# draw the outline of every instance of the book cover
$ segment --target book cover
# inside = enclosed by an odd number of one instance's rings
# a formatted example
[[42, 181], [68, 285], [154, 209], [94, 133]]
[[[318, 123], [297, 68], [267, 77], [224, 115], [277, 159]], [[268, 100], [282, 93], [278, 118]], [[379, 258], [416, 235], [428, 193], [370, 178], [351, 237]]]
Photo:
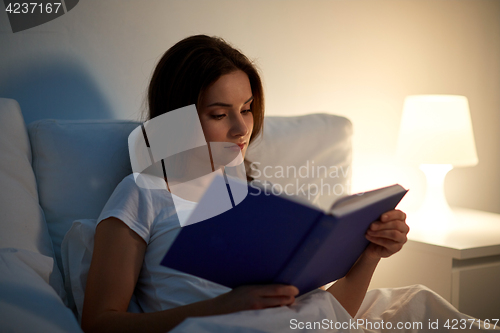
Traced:
[[243, 285], [256, 284], [281, 283], [295, 285], [302, 294], [342, 277], [346, 274], [369, 243], [365, 237], [365, 233], [370, 224], [379, 218], [382, 213], [395, 208], [407, 190], [397, 185], [368, 192], [362, 195], [352, 195], [334, 204], [329, 212], [280, 196], [276, 196], [246, 184], [249, 194], [240, 204], [225, 212], [204, 221], [183, 227], [162, 261], [162, 265], [233, 288]]

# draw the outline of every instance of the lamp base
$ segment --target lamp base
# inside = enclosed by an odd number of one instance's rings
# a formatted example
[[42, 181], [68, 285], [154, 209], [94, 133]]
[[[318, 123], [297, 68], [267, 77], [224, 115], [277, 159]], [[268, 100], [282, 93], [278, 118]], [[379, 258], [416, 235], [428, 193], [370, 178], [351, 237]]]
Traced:
[[453, 213], [446, 200], [444, 193], [444, 181], [446, 174], [454, 167], [449, 164], [421, 164], [420, 169], [425, 173], [427, 181], [427, 187], [425, 197], [421, 207], [417, 213], [419, 224], [425, 225], [428, 229], [442, 233], [445, 233], [453, 223], [454, 219]]

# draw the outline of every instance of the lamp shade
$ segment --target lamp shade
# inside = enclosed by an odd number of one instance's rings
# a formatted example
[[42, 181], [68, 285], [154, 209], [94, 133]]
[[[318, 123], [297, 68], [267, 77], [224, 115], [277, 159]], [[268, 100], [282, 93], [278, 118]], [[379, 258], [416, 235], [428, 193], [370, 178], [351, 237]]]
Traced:
[[411, 162], [422, 164], [450, 164], [454, 166], [471, 166], [477, 164], [478, 160], [476, 151], [467, 97], [451, 95], [415, 95], [406, 97], [404, 104], [398, 143], [398, 155]]

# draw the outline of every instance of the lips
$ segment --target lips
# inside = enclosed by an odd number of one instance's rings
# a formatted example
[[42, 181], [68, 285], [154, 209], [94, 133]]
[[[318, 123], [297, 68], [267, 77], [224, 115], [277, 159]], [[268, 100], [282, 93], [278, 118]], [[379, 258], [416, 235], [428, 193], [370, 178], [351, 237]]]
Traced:
[[242, 143], [239, 144], [237, 143], [233, 143], [232, 145], [224, 147], [224, 148], [239, 149], [237, 148], [238, 146], [240, 150], [243, 150], [247, 144], [246, 142]]

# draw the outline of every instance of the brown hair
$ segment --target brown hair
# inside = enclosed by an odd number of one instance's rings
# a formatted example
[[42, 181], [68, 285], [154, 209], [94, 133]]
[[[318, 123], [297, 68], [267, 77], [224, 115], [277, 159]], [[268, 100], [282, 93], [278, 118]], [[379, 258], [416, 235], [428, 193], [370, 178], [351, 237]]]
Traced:
[[202, 94], [208, 87], [222, 76], [238, 70], [245, 72], [249, 79], [254, 99], [251, 106], [254, 122], [250, 143], [260, 134], [263, 125], [264, 111], [264, 99], [262, 83], [257, 70], [253, 64], [247, 57], [220, 38], [203, 35], [195, 35], [182, 40], [167, 50], [158, 63], [153, 73], [148, 92], [149, 120], [166, 112], [193, 104], [199, 105]]

